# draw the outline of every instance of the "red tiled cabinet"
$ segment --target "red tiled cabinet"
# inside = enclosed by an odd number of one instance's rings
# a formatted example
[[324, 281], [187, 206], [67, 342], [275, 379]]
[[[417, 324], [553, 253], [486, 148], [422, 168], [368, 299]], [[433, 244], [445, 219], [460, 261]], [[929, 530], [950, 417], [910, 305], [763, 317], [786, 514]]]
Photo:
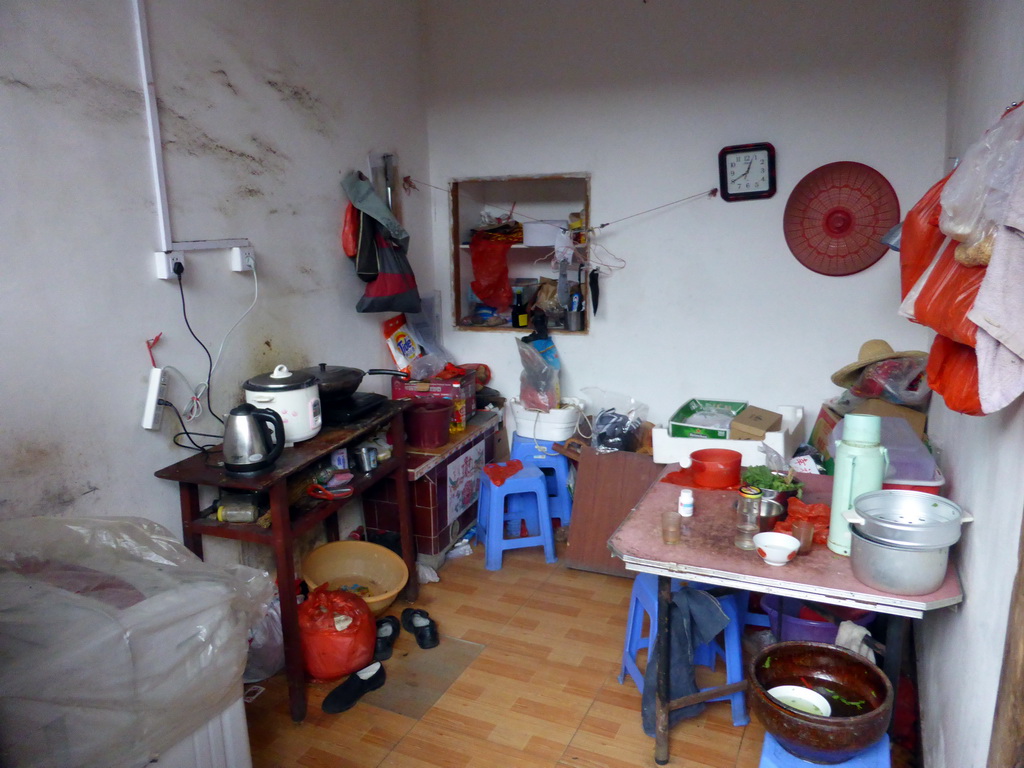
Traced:
[[[457, 535], [475, 520], [477, 507], [478, 477], [483, 464], [494, 460], [496, 434], [501, 427], [498, 412], [482, 411], [473, 417], [465, 431], [454, 433], [446, 445], [433, 449], [407, 448], [408, 475], [412, 494], [413, 532], [417, 553], [424, 555], [438, 555], [446, 550]], [[376, 485], [362, 496], [366, 527], [393, 531], [398, 531], [398, 503], [394, 482], [386, 481]]]

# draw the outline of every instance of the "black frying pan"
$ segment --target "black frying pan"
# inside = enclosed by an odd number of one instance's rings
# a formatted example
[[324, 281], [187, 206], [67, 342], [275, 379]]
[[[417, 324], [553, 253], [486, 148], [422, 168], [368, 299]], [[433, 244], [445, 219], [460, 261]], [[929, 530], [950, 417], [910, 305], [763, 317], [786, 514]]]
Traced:
[[351, 395], [357, 391], [365, 375], [389, 375], [409, 379], [409, 374], [400, 370], [378, 369], [370, 369], [366, 371], [359, 369], [340, 366], [331, 366], [320, 362], [317, 366], [302, 369], [302, 372], [312, 375], [317, 378], [319, 391], [321, 398], [329, 399], [346, 397]]

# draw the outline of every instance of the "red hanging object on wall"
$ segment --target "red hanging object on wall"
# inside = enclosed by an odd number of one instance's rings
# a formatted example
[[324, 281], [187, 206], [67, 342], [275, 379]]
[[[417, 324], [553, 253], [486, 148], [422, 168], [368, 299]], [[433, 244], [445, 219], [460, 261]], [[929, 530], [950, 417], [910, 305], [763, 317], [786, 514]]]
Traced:
[[864, 270], [879, 260], [890, 248], [880, 240], [900, 221], [899, 201], [891, 185], [877, 170], [860, 163], [844, 161], [824, 165], [808, 174], [796, 185], [787, 202], [783, 222], [786, 241], [792, 253], [804, 266], [823, 275], [838, 276], [849, 275]]

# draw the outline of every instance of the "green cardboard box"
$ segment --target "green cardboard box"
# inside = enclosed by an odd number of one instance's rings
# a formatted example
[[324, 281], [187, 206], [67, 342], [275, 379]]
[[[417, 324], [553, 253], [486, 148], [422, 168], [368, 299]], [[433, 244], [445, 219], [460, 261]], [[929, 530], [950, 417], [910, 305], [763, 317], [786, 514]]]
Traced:
[[731, 420], [746, 408], [748, 402], [702, 399], [693, 398], [680, 407], [671, 418], [669, 424], [669, 436], [674, 437], [700, 437], [718, 439], [728, 439]]

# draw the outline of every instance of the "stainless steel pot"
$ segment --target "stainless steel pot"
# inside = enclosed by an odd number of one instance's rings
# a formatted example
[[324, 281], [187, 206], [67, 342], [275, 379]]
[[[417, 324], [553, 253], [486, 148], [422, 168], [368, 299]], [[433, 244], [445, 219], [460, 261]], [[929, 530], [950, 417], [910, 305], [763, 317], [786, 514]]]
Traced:
[[949, 547], [959, 540], [961, 533], [961, 524], [974, 519], [951, 500], [932, 494], [910, 490], [881, 490], [860, 495], [854, 501], [854, 510], [843, 513], [845, 518], [863, 536], [876, 542], [904, 548], [926, 548]]
[[908, 548], [893, 546], [869, 539], [854, 528], [851, 532], [851, 565], [854, 576], [863, 583], [878, 590], [901, 595], [920, 595], [932, 593], [941, 586], [947, 570], [949, 546]]

